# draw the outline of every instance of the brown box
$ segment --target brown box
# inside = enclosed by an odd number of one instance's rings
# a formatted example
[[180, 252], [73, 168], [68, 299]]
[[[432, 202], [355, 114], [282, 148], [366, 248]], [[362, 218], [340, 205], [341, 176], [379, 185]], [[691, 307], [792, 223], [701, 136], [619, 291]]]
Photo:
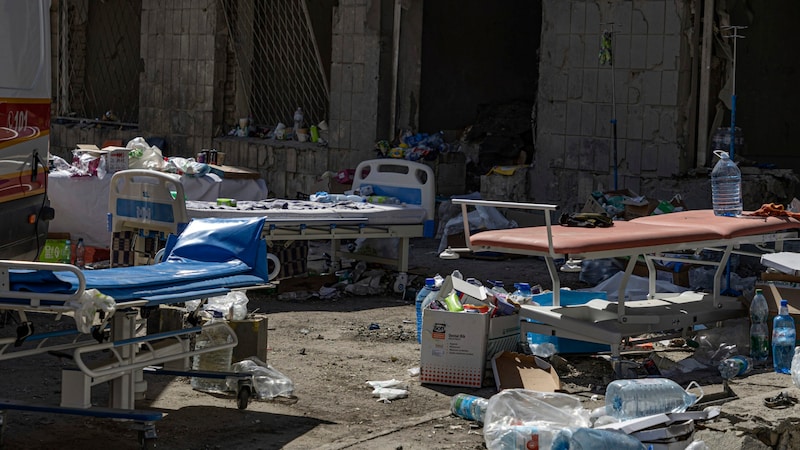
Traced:
[[[789, 282], [786, 283], [778, 281], [770, 281], [766, 282], [757, 282], [754, 289], [762, 289], [764, 295], [767, 300], [769, 308], [769, 315], [768, 324], [771, 335], [772, 329], [772, 319], [778, 312], [780, 304], [780, 300], [784, 299], [788, 301], [788, 307], [790, 316], [792, 316], [795, 322], [796, 330], [800, 324], [800, 289], [797, 284]], [[800, 330], [798, 330], [798, 336], [800, 336]]]
[[[679, 286], [689, 287], [689, 271], [692, 267], [691, 264], [684, 263], [676, 270], [673, 268], [654, 263], [654, 266], [657, 272], [655, 279], [667, 281]], [[633, 275], [644, 277], [648, 277], [649, 275], [647, 265], [642, 261], [638, 261], [633, 270]]]
[[627, 221], [638, 217], [642, 217], [651, 215], [656, 208], [660, 202], [656, 200], [648, 199], [647, 198], [646, 203], [637, 205], [632, 204], [628, 203], [624, 203], [624, 217]]
[[268, 319], [264, 314], [253, 318], [241, 320], [233, 320], [228, 323], [235, 333], [238, 339], [238, 344], [233, 350], [233, 356], [232, 361], [235, 363], [254, 356], [263, 362], [267, 363]]

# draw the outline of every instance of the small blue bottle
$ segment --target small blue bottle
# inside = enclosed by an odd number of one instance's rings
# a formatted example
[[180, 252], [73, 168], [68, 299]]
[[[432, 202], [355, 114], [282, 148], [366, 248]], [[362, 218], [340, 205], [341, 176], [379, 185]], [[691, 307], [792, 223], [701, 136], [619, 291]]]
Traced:
[[421, 344], [422, 313], [423, 313], [422, 305], [425, 299], [432, 290], [435, 284], [435, 278], [426, 278], [425, 284], [421, 289], [417, 295], [415, 299], [416, 312], [417, 340]]
[[796, 343], [796, 330], [793, 318], [789, 315], [788, 308], [788, 300], [781, 300], [779, 313], [773, 320], [772, 348], [773, 356], [773, 365], [776, 373], [790, 374], [792, 360]]

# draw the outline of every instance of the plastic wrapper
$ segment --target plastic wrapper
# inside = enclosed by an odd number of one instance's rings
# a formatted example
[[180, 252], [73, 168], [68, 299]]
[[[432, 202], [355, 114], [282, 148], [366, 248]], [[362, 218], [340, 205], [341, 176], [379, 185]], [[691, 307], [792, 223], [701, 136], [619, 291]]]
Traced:
[[[208, 298], [207, 302], [203, 305], [202, 310], [211, 314], [215, 311], [219, 311], [226, 320], [245, 320], [248, 311], [247, 309], [248, 299], [244, 291], [232, 291], [223, 296], [212, 297]], [[185, 306], [188, 312], [195, 311], [202, 300], [185, 301]]]
[[95, 324], [95, 319], [99, 318], [98, 312], [104, 312], [104, 321], [108, 321], [115, 311], [115, 300], [111, 297], [102, 293], [96, 289], [87, 289], [76, 301], [68, 301], [65, 305], [74, 309], [74, 317], [77, 329], [82, 333], [90, 333], [92, 328]]
[[515, 449], [526, 450], [534, 443], [538, 443], [538, 448], [550, 448], [557, 434], [564, 428], [575, 429], [589, 427], [590, 412], [581, 406], [580, 398], [566, 394], [542, 392], [523, 389], [506, 389], [491, 397], [488, 405], [483, 429], [485, 442], [489, 450], [506, 450]]
[[129, 153], [129, 169], [145, 169], [162, 170], [165, 164], [161, 150], [158, 147], [149, 145], [143, 137], [136, 137], [127, 143], [126, 148], [131, 149]]

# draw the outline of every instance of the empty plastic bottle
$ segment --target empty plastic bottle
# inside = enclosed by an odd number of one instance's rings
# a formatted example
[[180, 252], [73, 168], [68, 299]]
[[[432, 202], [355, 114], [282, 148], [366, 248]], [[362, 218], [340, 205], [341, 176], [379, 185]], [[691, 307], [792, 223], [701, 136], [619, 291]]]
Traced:
[[425, 299], [432, 289], [435, 284], [435, 278], [426, 278], [424, 286], [420, 290], [417, 295], [415, 299], [416, 313], [417, 337], [417, 341], [421, 343], [422, 317], [423, 312], [422, 305]]
[[515, 283], [514, 285], [516, 289], [509, 298], [518, 304], [526, 304], [530, 303], [533, 296], [530, 285], [529, 283]]
[[78, 268], [83, 269], [85, 268], [85, 246], [83, 238], [79, 238], [76, 244], [76, 249], [75, 264]]
[[755, 294], [751, 302], [749, 310], [751, 323], [750, 332], [750, 355], [755, 365], [762, 365], [767, 362], [769, 355], [769, 332], [767, 323], [768, 317], [768, 305], [761, 289], [756, 289]]
[[717, 150], [713, 153], [720, 158], [711, 173], [712, 191], [712, 202], [715, 215], [720, 216], [736, 216], [741, 215], [743, 206], [741, 192], [741, 172], [737, 165], [730, 158], [727, 152]]
[[472, 395], [460, 393], [451, 398], [451, 412], [456, 415], [463, 418], [481, 423], [483, 422], [488, 404], [488, 399]]
[[[675, 412], [683, 412], [701, 398], [685, 390], [672, 380], [664, 378], [645, 378], [643, 379], [633, 379], [615, 380], [608, 385], [605, 397], [606, 414], [621, 420], [625, 420], [657, 414]], [[696, 382], [692, 382], [687, 389], [694, 385], [699, 388]]]
[[[232, 348], [225, 348], [194, 355], [192, 369], [204, 372], [229, 372], [231, 368], [232, 354]], [[204, 326], [196, 340], [195, 347], [197, 349], [229, 343], [232, 339], [231, 334], [222, 328]], [[193, 389], [213, 393], [224, 393], [227, 389], [227, 384], [225, 378], [196, 376], [191, 378], [191, 385]], [[213, 317], [208, 324], [224, 321], [221, 311], [212, 311]]]
[[439, 295], [440, 289], [441, 286], [437, 283], [432, 286], [431, 290], [428, 294], [423, 301], [420, 308], [424, 311], [424, 309], [430, 307], [434, 307], [432, 304], [436, 301]]
[[792, 360], [791, 371], [791, 375], [793, 383], [796, 387], [800, 388], [800, 347], [795, 347], [794, 356]]
[[647, 448], [640, 440], [630, 435], [623, 432], [611, 430], [584, 428], [573, 429], [565, 428], [558, 432], [553, 442], [552, 447], [553, 450], [646, 450]]
[[753, 363], [752, 359], [741, 355], [734, 355], [722, 361], [718, 367], [721, 376], [725, 379], [731, 379], [735, 377], [744, 375], [752, 371]]
[[788, 308], [788, 300], [781, 300], [779, 313], [773, 320], [772, 348], [774, 369], [776, 373], [790, 374], [792, 360], [796, 343], [796, 330], [793, 318], [789, 315]]

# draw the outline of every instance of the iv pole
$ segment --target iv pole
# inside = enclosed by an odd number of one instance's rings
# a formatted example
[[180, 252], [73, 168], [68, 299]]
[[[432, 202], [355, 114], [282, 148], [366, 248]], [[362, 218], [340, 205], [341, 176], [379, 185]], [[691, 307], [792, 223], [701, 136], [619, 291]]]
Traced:
[[601, 37], [601, 47], [599, 55], [600, 65], [604, 65], [607, 61], [611, 70], [612, 90], [612, 117], [610, 122], [612, 126], [613, 152], [613, 164], [614, 190], [618, 190], [618, 158], [617, 135], [616, 101], [615, 94], [615, 80], [613, 62], [612, 41], [614, 30], [614, 22], [609, 22], [602, 25], [611, 25], [611, 30], [604, 30]]
[[745, 26], [722, 26], [721, 30], [732, 30], [731, 33], [723, 37], [733, 39], [732, 73], [732, 85], [731, 108], [730, 142], [729, 156], [732, 161], [734, 160], [735, 142], [735, 127], [736, 105], [736, 64], [737, 40], [741, 38], [745, 38], [745, 36], [738, 34], [739, 30], [748, 28]]

